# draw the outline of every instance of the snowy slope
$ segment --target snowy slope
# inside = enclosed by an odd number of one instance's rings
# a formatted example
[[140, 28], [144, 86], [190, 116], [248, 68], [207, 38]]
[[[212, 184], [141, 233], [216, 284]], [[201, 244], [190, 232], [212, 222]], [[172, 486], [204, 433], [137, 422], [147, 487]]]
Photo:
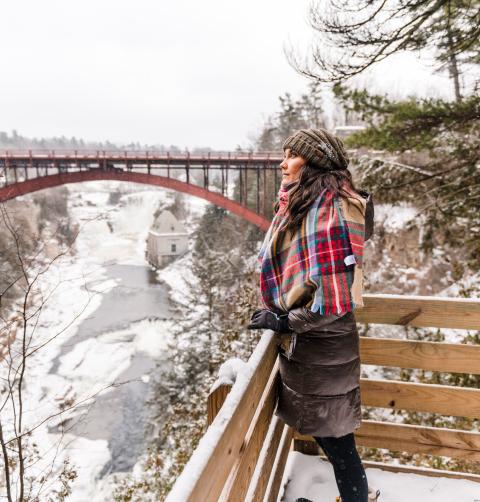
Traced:
[[[58, 412], [60, 406], [68, 406], [68, 402], [79, 402], [99, 392], [98, 397], [107, 395], [112, 389], [103, 390], [127, 370], [135, 358], [157, 358], [165, 351], [171, 320], [141, 320], [81, 341], [75, 339], [82, 324], [94, 317], [106, 295], [119, 285], [117, 281], [109, 278], [108, 267], [115, 265], [147, 266], [144, 256], [146, 237], [159, 203], [170, 204], [173, 192], [140, 185], [116, 184], [112, 182], [90, 182], [68, 186], [70, 194], [68, 204], [72, 222], [79, 225], [81, 230], [75, 245], [75, 252], [55, 262], [41, 278], [41, 290], [45, 296], [50, 295], [48, 303], [43, 309], [35, 334], [36, 346], [54, 337], [44, 348], [31, 357], [25, 381], [24, 398], [26, 404], [25, 429], [34, 426], [46, 417]], [[64, 412], [35, 430], [32, 438], [38, 445], [42, 459], [30, 469], [30, 474], [36, 475], [53, 464], [54, 475], [68, 456], [78, 475], [72, 486], [72, 495], [67, 499], [74, 502], [111, 500], [111, 490], [108, 486], [109, 476], [101, 477], [102, 468], [112, 460], [108, 441], [99, 437], [109, 435], [110, 417], [98, 417], [92, 422], [90, 400], [77, 410]], [[88, 435], [100, 438], [92, 439], [69, 431], [69, 418], [83, 418]], [[191, 197], [186, 199], [187, 211], [192, 218], [202, 213], [206, 202]], [[119, 203], [111, 203], [109, 193], [122, 190]], [[46, 483], [41, 499], [55, 487], [55, 483]], [[148, 382], [148, 374], [140, 374], [132, 378]], [[67, 428], [60, 434], [62, 425]]]

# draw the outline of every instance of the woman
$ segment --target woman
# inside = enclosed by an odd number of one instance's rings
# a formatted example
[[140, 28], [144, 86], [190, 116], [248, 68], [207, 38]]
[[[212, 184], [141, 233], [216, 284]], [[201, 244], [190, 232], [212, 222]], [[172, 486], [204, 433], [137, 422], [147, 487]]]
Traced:
[[302, 129], [287, 138], [283, 146], [282, 181], [273, 219], [260, 251], [262, 308], [253, 313], [249, 329], [273, 329], [279, 338], [281, 384], [276, 414], [300, 433], [313, 436], [332, 464], [342, 502], [364, 502], [377, 499], [380, 492], [369, 494], [366, 475], [355, 445], [354, 432], [361, 424], [359, 339], [353, 310], [362, 306], [362, 273], [363, 243], [373, 233], [373, 203], [371, 195], [355, 188], [348, 166], [349, 159], [341, 140], [323, 129]]

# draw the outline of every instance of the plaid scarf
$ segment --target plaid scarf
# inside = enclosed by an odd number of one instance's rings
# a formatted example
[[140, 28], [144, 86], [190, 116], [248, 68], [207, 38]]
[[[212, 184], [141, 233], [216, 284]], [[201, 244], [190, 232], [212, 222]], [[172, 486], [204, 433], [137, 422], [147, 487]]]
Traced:
[[[289, 239], [284, 227], [287, 219], [288, 191], [293, 185], [281, 186], [278, 196], [280, 206], [272, 221], [260, 250], [258, 259], [261, 264], [260, 281], [262, 301], [264, 307], [277, 312], [283, 313], [302, 304], [309, 303], [311, 311], [326, 315], [354, 310], [356, 306], [363, 306], [361, 298], [361, 271], [363, 254], [364, 222], [352, 221], [347, 223], [342, 210], [340, 198], [333, 196], [332, 192], [326, 189], [317, 197], [300, 226]], [[352, 285], [356, 279], [355, 295], [352, 294]], [[355, 269], [360, 266], [357, 277]]]

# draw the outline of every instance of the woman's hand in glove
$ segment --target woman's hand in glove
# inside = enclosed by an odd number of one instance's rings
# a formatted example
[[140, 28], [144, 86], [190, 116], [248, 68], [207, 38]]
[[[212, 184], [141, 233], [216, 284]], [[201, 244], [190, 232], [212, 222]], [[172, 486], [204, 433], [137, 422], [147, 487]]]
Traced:
[[288, 313], [286, 314], [279, 315], [267, 309], [258, 309], [252, 315], [250, 323], [246, 328], [253, 329], [270, 329], [277, 332], [284, 333], [288, 332], [292, 332], [288, 324]]

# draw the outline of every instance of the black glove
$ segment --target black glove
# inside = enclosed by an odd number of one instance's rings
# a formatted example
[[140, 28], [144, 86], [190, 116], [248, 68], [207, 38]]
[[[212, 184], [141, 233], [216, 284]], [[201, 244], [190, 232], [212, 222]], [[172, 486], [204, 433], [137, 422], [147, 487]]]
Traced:
[[267, 309], [258, 309], [252, 315], [250, 323], [246, 328], [253, 329], [270, 329], [277, 332], [283, 333], [288, 332], [292, 332], [288, 324], [288, 313], [286, 314], [279, 315]]

